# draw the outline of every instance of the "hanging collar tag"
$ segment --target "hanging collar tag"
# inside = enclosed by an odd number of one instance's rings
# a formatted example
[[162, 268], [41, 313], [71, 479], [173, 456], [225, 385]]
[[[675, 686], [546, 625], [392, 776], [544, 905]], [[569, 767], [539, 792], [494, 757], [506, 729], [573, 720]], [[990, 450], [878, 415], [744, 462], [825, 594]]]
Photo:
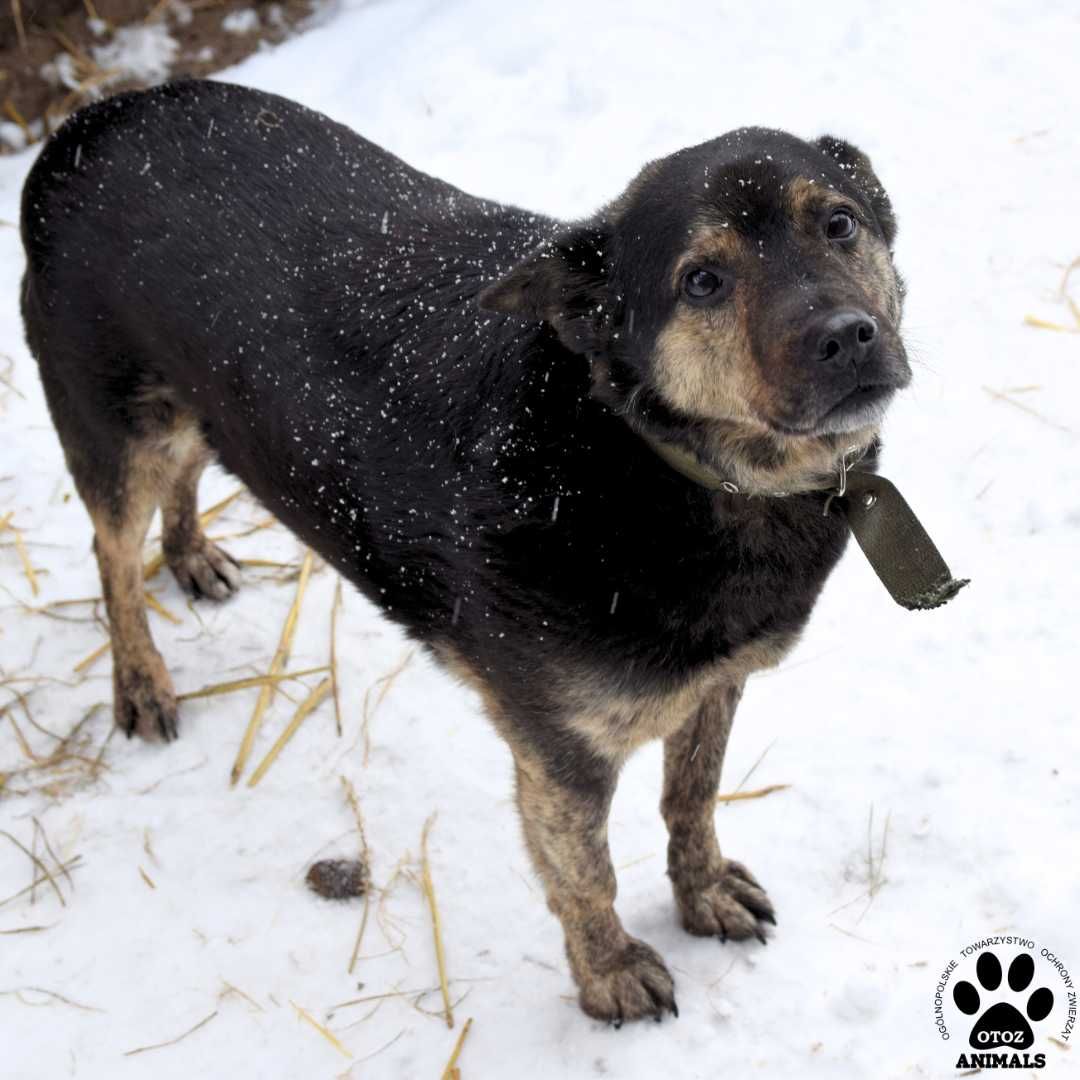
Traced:
[[895, 601], [908, 610], [927, 610], [939, 607], [951, 600], [970, 580], [955, 579], [933, 542], [904, 498], [890, 481], [879, 475], [862, 472], [849, 472], [844, 468], [842, 486], [830, 498], [829, 503], [835, 502], [868, 561]]
[[[903, 497], [891, 482], [877, 474], [852, 470], [863, 456], [851, 447], [841, 458], [836, 486], [829, 490], [822, 513], [827, 516], [833, 506], [837, 507], [877, 575], [897, 603], [909, 610], [928, 610], [944, 605], [969, 583], [969, 579], [955, 579], [929, 536]], [[690, 452], [647, 433], [639, 432], [644, 441], [673, 469], [700, 486], [710, 490], [750, 496], [706, 465]], [[774, 497], [783, 497], [786, 492], [769, 493]]]

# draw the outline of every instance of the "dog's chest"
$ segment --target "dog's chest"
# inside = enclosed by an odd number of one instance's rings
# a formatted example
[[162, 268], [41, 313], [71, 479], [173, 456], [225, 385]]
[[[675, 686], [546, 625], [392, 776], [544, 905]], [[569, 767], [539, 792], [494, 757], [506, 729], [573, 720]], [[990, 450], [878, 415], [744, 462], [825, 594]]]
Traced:
[[740, 695], [746, 679], [754, 673], [777, 665], [795, 642], [794, 635], [763, 635], [740, 648], [731, 655], [704, 665], [664, 685], [638, 692], [601, 672], [570, 671], [563, 674], [558, 689], [563, 722], [584, 738], [606, 759], [620, 761], [646, 742], [669, 737], [681, 728], [716, 695]]

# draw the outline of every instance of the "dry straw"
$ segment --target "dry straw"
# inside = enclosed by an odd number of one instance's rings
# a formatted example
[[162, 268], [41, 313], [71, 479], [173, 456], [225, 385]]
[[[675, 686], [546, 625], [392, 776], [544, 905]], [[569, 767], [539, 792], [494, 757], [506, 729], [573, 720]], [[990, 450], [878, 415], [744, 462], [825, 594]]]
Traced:
[[262, 687], [288, 680], [296, 680], [309, 675], [322, 673], [328, 670], [325, 665], [297, 671], [248, 677], [210, 685], [194, 691], [187, 692], [177, 695], [177, 700], [182, 701], [222, 695], [256, 687]]
[[457, 1040], [450, 1058], [442, 1074], [441, 1080], [451, 1080], [460, 1075], [457, 1065], [457, 1061], [461, 1053], [464, 1042], [471, 1028], [474, 1019], [470, 1017], [466, 1021]]
[[335, 588], [334, 598], [331, 610], [330, 627], [330, 663], [336, 730], [338, 736], [342, 736], [342, 726], [338, 677], [336, 638], [337, 617], [342, 603], [342, 580], [338, 577]]
[[[374, 682], [365, 693], [363, 705], [363, 717], [361, 729], [364, 744], [363, 765], [368, 766], [371, 747], [370, 732], [370, 723], [375, 713], [387, 695], [397, 679], [412, 660], [415, 650], [410, 650], [404, 657], [397, 667]], [[371, 703], [371, 694], [379, 687], [375, 700]]]
[[444, 1008], [444, 1015], [448, 1029], [454, 1027], [454, 1021], [449, 992], [440, 916], [434, 889], [428, 852], [428, 839], [436, 814], [428, 818], [423, 827], [421, 839], [421, 886], [431, 913], [434, 942], [440, 987]]
[[337, 1038], [331, 1031], [312, 1017], [309, 1013], [294, 1002], [290, 1002], [298, 1014], [298, 1018], [304, 1020], [324, 1037], [340, 1053], [349, 1058], [355, 1057]]
[[8, 512], [0, 521], [0, 531], [7, 529], [12, 533], [16, 550], [22, 566], [23, 572], [30, 586], [33, 597], [39, 596], [40, 589], [37, 573], [31, 562], [22, 531], [12, 524], [13, 512]]
[[291, 739], [308, 715], [318, 707], [331, 690], [331, 680], [328, 676], [313, 690], [297, 709], [292, 719], [252, 774], [248, 782], [248, 787], [256, 786], [269, 769], [285, 746]]
[[135, 1056], [147, 1052], [173, 1046], [185, 1039], [210, 1023], [219, 1014], [217, 1009], [209, 1015], [176, 1038], [163, 1042], [133, 1049], [125, 1052], [124, 1056]]
[[1069, 293], [1069, 280], [1072, 273], [1080, 267], [1080, 255], [1069, 263], [1064, 272], [1058, 291], [1058, 300], [1065, 304], [1074, 322], [1072, 326], [1051, 321], [1029, 314], [1025, 315], [1023, 320], [1024, 324], [1038, 329], [1043, 329], [1063, 333], [1076, 334], [1080, 333], [1080, 307]]
[[743, 792], [737, 791], [730, 793], [717, 795], [717, 802], [724, 803], [732, 803], [738, 801], [762, 798], [772, 793], [789, 789], [792, 785], [785, 783], [768, 785], [758, 789]]
[[[313, 554], [309, 548], [304, 558], [295, 596], [281, 632], [278, 646], [271, 663], [269, 675], [277, 675], [288, 659], [301, 607], [313, 565]], [[261, 688], [258, 700], [242, 740], [231, 774], [230, 783], [235, 786], [242, 775], [253, 748], [265, 712], [273, 699], [275, 684], [269, 683]]]
[[[370, 853], [364, 825], [363, 817], [355, 789], [352, 784], [346, 777], [342, 776], [341, 781], [344, 788], [346, 799], [355, 816], [361, 846], [360, 859], [370, 872]], [[358, 960], [363, 938], [368, 921], [370, 910], [371, 888], [365, 890], [363, 912], [347, 970], [351, 976]]]

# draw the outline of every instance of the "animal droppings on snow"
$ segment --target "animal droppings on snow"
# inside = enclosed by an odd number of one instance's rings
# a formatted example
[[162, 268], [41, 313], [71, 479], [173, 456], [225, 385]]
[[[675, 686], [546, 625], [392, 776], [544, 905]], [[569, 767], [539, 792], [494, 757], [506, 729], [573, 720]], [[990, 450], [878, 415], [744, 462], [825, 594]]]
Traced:
[[344, 900], [363, 896], [370, 885], [370, 873], [365, 862], [358, 859], [328, 859], [315, 862], [309, 869], [305, 880], [310, 889], [323, 898], [335, 900]]

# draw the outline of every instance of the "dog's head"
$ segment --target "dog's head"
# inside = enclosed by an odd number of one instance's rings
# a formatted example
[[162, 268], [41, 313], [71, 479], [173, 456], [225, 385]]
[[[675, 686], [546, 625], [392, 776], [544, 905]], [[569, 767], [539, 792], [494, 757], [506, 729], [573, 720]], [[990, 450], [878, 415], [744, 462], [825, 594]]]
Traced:
[[903, 286], [891, 256], [896, 226], [889, 200], [864, 154], [833, 136], [808, 143], [779, 131], [743, 129], [648, 164], [616, 201], [597, 217], [552, 239], [479, 296], [482, 308], [549, 322], [567, 347], [592, 359], [597, 392], [632, 422], [685, 443], [748, 489], [812, 487], [852, 445], [862, 449], [872, 442], [889, 401], [911, 378], [899, 331]]

